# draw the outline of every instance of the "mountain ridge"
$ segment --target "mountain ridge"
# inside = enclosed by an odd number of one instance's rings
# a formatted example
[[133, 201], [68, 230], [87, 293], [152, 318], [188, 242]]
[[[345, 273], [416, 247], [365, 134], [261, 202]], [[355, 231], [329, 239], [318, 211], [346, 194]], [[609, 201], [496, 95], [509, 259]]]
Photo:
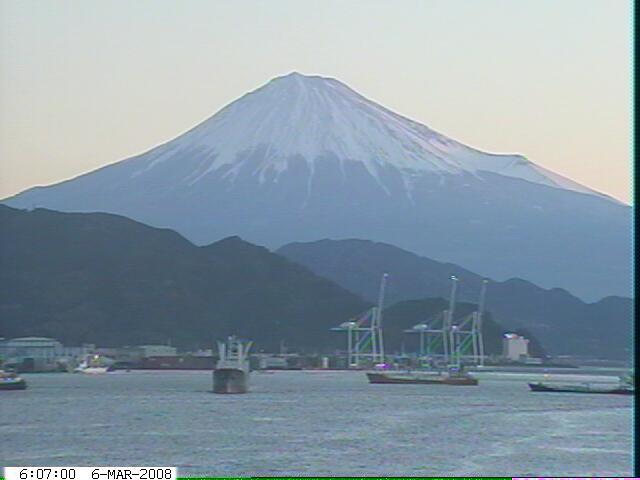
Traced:
[[[550, 354], [600, 355], [613, 358], [624, 358], [630, 355], [631, 349], [630, 339], [633, 325], [632, 298], [608, 296], [589, 304], [562, 288], [545, 289], [525, 279], [512, 278], [501, 282], [489, 281], [486, 298], [486, 306], [495, 321], [507, 328], [528, 330], [535, 335]], [[276, 252], [370, 301], [375, 301], [377, 290], [375, 279], [385, 272], [390, 276], [386, 292], [387, 300], [392, 303], [427, 297], [448, 297], [451, 288], [450, 275], [458, 276], [457, 297], [459, 301], [477, 303], [484, 277], [455, 264], [438, 262], [383, 243], [356, 239], [338, 240], [325, 240], [306, 243], [293, 243], [280, 248]]]
[[3, 233], [0, 243], [0, 331], [3, 336], [51, 335], [68, 344], [95, 343], [106, 346], [141, 343], [164, 343], [169, 337], [176, 346], [209, 348], [215, 339], [238, 333], [256, 339], [262, 347], [276, 349], [282, 339], [302, 347], [316, 348], [332, 338], [328, 329], [336, 323], [365, 309], [369, 304], [355, 295], [264, 248], [247, 243], [236, 237], [202, 247], [195, 246], [176, 232], [147, 226], [118, 215], [99, 213], [64, 213], [41, 209], [26, 212], [0, 205], [0, 223]]
[[484, 154], [368, 100], [339, 81], [298, 75], [283, 76], [236, 100], [211, 117], [176, 138], [149, 151], [58, 184], [31, 189], [2, 201], [18, 209], [39, 206], [62, 211], [100, 211], [120, 214], [150, 225], [175, 229], [196, 244], [207, 244], [233, 234], [273, 249], [294, 241], [308, 241], [323, 238], [366, 238], [392, 244], [407, 250], [458, 264], [497, 279], [522, 276], [546, 287], [564, 287], [585, 299], [630, 292], [630, 207], [564, 178], [560, 178], [518, 155]]
[[[51, 336], [68, 345], [91, 343], [106, 347], [170, 342], [180, 349], [211, 348], [215, 340], [234, 334], [252, 339], [258, 350], [278, 351], [282, 341], [301, 352], [333, 352], [344, 347], [343, 336], [332, 332], [332, 328], [370, 308], [372, 304], [336, 284], [285, 258], [235, 236], [199, 248], [172, 230], [154, 228], [117, 215], [100, 213], [64, 213], [42, 209], [23, 211], [0, 205], [0, 331], [0, 337]], [[416, 342], [403, 336], [402, 329], [442, 310], [447, 301], [439, 298], [392, 305], [385, 309], [387, 346], [392, 351]], [[488, 354], [499, 354], [503, 327], [495, 323], [487, 312], [485, 324]], [[466, 315], [476, 307], [472, 303], [457, 303], [458, 315]]]

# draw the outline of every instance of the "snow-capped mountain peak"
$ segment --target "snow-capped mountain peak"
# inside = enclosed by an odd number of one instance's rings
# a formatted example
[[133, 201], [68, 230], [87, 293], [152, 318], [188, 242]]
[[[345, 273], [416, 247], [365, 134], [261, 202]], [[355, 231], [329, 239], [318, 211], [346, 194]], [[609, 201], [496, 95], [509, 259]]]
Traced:
[[262, 159], [252, 172], [263, 182], [269, 172], [276, 178], [294, 162], [305, 162], [312, 173], [316, 162], [332, 156], [342, 162], [360, 162], [376, 180], [381, 168], [395, 168], [407, 179], [421, 173], [452, 174], [490, 172], [555, 187], [592, 194], [596, 192], [536, 165], [519, 155], [494, 155], [475, 150], [432, 130], [426, 126], [397, 114], [362, 96], [337, 79], [292, 73], [272, 80], [228, 105], [211, 117], [184, 134], [154, 150], [152, 155], [133, 172], [132, 177], [144, 174], [161, 163], [175, 158], [176, 152], [197, 151], [202, 162], [196, 170], [188, 173], [181, 181], [189, 185], [196, 184], [221, 167], [225, 167], [227, 177], [232, 178], [243, 166], [243, 159], [258, 151]]
[[193, 129], [150, 151], [54, 185], [32, 188], [4, 201], [17, 208], [45, 207], [56, 210], [83, 212], [107, 212], [124, 215], [150, 225], [174, 229], [197, 244], [206, 244], [234, 234], [269, 248], [295, 241], [310, 241], [325, 238], [359, 238], [388, 243], [435, 259], [452, 262], [499, 280], [520, 276], [549, 288], [559, 286], [594, 300], [605, 295], [628, 295], [630, 218], [629, 207], [549, 171], [518, 155], [494, 155], [475, 150], [367, 99], [336, 79], [294, 73], [275, 79], [236, 100]]

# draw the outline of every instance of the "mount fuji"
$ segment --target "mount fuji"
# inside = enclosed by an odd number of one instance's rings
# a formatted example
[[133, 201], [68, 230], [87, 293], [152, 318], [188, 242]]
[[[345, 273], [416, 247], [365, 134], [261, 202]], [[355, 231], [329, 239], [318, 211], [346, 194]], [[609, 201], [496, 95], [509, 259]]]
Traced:
[[607, 295], [630, 295], [631, 259], [631, 207], [533, 163], [522, 156], [489, 154], [473, 149], [370, 101], [336, 79], [294, 73], [277, 78], [236, 100], [205, 121], [180, 136], [145, 153], [51, 186], [31, 188], [2, 202], [17, 208], [43, 207], [64, 211], [83, 212], [98, 211], [120, 214], [154, 226], [173, 228], [199, 245], [233, 235], [273, 248], [295, 241], [310, 241], [325, 238], [361, 238], [388, 243], [432, 258], [455, 263], [498, 280], [519, 276], [549, 288], [559, 286], [592, 301]]

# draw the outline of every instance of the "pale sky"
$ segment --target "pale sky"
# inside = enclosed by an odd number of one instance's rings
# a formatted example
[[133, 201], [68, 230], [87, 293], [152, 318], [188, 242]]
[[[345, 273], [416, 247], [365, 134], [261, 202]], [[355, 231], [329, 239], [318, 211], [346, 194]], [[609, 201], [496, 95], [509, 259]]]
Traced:
[[474, 148], [496, 153], [518, 153], [551, 170], [629, 203], [631, 195], [631, 3], [624, 0], [384, 0], [317, 0], [221, 1], [169, 0], [54, 1], [0, 0], [0, 199], [32, 186], [54, 183], [148, 150], [182, 133], [238, 97], [275, 77], [294, 71], [337, 78], [370, 99]]

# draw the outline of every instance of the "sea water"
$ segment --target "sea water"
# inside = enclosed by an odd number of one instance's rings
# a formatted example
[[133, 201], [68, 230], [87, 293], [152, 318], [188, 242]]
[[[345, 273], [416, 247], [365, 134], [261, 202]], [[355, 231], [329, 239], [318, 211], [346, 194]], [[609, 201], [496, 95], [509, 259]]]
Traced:
[[[130, 371], [95, 375], [71, 374], [27, 374], [28, 390], [0, 392], [0, 466], [177, 466], [179, 476], [300, 475], [375, 476], [632, 476], [632, 396], [529, 392], [527, 381], [542, 379], [542, 374], [480, 373], [480, 386], [414, 385], [368, 385], [364, 372], [301, 371], [251, 374], [250, 393], [242, 395], [213, 395], [211, 372]], [[616, 379], [582, 376], [584, 381]], [[553, 375], [553, 380], [562, 380], [562, 375]]]

